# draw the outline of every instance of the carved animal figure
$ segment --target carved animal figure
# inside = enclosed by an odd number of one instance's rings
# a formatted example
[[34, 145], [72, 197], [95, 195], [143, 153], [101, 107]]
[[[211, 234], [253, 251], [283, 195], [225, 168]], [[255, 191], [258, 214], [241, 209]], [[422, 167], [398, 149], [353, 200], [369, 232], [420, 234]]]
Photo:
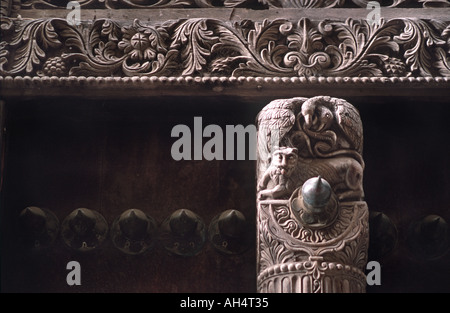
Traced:
[[316, 138], [324, 140], [331, 138], [320, 138], [320, 133], [332, 128], [336, 131], [335, 138], [333, 138], [336, 142], [338, 149], [351, 149], [356, 150], [360, 155], [362, 152], [362, 141], [363, 135], [362, 124], [358, 110], [345, 100], [326, 96], [318, 96], [309, 99], [304, 102], [301, 109], [301, 113], [304, 119], [304, 130], [309, 134], [313, 133]]
[[258, 185], [258, 191], [259, 189], [258, 198], [261, 199], [267, 197], [273, 198], [274, 199], [282, 197], [286, 195], [290, 195], [295, 188], [294, 182], [291, 180], [291, 176], [297, 166], [298, 156], [298, 151], [296, 148], [282, 147], [274, 151], [270, 165], [265, 172]]
[[337, 157], [337, 158], [300, 160], [297, 167], [294, 175], [298, 177], [300, 185], [310, 178], [320, 176], [326, 180], [331, 186], [340, 201], [358, 201], [363, 200], [364, 195], [363, 188], [363, 168], [359, 162], [350, 157]]
[[320, 132], [323, 130], [329, 129], [334, 120], [334, 114], [331, 109], [324, 105], [317, 105], [317, 101], [307, 101], [302, 105], [301, 112], [305, 121], [305, 126], [306, 128], [315, 132]]

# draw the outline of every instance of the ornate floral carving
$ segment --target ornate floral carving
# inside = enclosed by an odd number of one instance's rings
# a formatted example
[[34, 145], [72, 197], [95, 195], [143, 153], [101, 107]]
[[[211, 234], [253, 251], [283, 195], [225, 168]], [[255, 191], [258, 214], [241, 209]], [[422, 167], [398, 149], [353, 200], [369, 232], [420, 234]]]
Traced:
[[[290, 251], [302, 251], [308, 255], [319, 256], [327, 256], [330, 252], [334, 252], [347, 245], [357, 242], [356, 238], [363, 234], [364, 240], [367, 239], [365, 235], [368, 225], [367, 206], [365, 202], [357, 202], [341, 203], [339, 215], [335, 223], [329, 227], [321, 229], [312, 229], [299, 223], [295, 218], [286, 203], [280, 202], [274, 202], [270, 200], [263, 201], [261, 203], [260, 209], [267, 218], [261, 218], [260, 230], [265, 231], [264, 238], [271, 238], [270, 241], [264, 239], [265, 245], [272, 243], [277, 241]], [[351, 253], [346, 253], [344, 258], [357, 258], [360, 252], [355, 250]], [[284, 262], [278, 262], [273, 264], [287, 263], [285, 259]], [[336, 260], [336, 254], [330, 258]]]
[[0, 57], [0, 72], [3, 76], [42, 73], [49, 58], [60, 57], [66, 64], [67, 75], [106, 76], [183, 76], [188, 75], [211, 76], [250, 76], [293, 77], [323, 76], [328, 77], [347, 76], [351, 77], [448, 76], [448, 62], [450, 51], [448, 36], [449, 22], [409, 19], [393, 19], [371, 27], [365, 20], [325, 21], [317, 23], [304, 18], [296, 22], [280, 19], [260, 22], [244, 20], [233, 24], [213, 19], [192, 19], [172, 21], [161, 24], [146, 24], [136, 21], [132, 24], [121, 25], [108, 19], [98, 20], [87, 29], [85, 25], [71, 26], [64, 19], [28, 20], [11, 20], [6, 18], [2, 20], [2, 37]]
[[302, 243], [324, 243], [333, 240], [342, 234], [350, 225], [353, 215], [353, 207], [351, 206], [342, 208], [339, 212], [337, 220], [331, 227], [322, 229], [311, 229], [304, 227], [298, 223], [287, 206], [271, 206], [272, 212], [277, 225], [278, 225], [288, 234], [297, 239], [301, 240]]
[[419, 71], [421, 76], [432, 76], [432, 60], [440, 57], [436, 51], [432, 51], [433, 47], [439, 47], [445, 45], [446, 43], [439, 34], [434, 29], [443, 27], [443, 25], [437, 25], [438, 22], [434, 23], [430, 23], [420, 20], [403, 19], [405, 26], [403, 31], [401, 34], [394, 37], [394, 41], [400, 44], [403, 44], [405, 51], [404, 55], [406, 64], [408, 65], [412, 72]]
[[278, 240], [273, 237], [270, 232], [266, 232], [267, 226], [268, 228], [267, 219], [263, 218], [259, 222], [260, 256], [259, 266], [261, 271], [271, 267], [277, 264], [282, 264], [294, 260], [294, 252], [288, 249]]
[[261, 0], [260, 3], [266, 4], [270, 7], [287, 8], [325, 8], [342, 7], [346, 0]]
[[[136, 8], [199, 8], [222, 7], [232, 7], [249, 6], [251, 7], [258, 4], [257, 0], [225, 0], [217, 2], [210, 0], [81, 0], [79, 1], [81, 8], [92, 8], [96, 9], [101, 8], [113, 9]], [[30, 9], [43, 8], [47, 9], [52, 8], [65, 8], [66, 4], [53, 0], [25, 0], [22, 4], [22, 9]]]
[[[1, 50], [0, 53], [0, 72], [3, 74], [15, 75], [21, 73], [32, 73], [38, 65], [42, 65], [42, 60], [48, 58], [48, 51], [61, 48], [62, 44], [51, 20], [35, 20], [27, 22], [25, 27], [16, 28], [11, 41], [7, 42], [4, 41], [0, 43]], [[8, 58], [13, 50], [13, 64], [7, 72], [3, 68], [3, 64], [8, 63]], [[7, 29], [2, 27], [2, 31], [11, 31], [12, 22]], [[6, 24], [9, 19], [5, 19]]]
[[[92, 8], [96, 9], [101, 8], [113, 9], [122, 8], [186, 8], [235, 7], [241, 7], [261, 9], [273, 8], [335, 8], [356, 6], [366, 8], [370, 0], [225, 0], [221, 1], [203, 0], [79, 0], [80, 6], [84, 8]], [[449, 0], [379, 0], [380, 5], [388, 7], [446, 7], [450, 6]], [[65, 8], [66, 2], [61, 3], [55, 0], [26, 0], [22, 2], [22, 9], [49, 8]]]

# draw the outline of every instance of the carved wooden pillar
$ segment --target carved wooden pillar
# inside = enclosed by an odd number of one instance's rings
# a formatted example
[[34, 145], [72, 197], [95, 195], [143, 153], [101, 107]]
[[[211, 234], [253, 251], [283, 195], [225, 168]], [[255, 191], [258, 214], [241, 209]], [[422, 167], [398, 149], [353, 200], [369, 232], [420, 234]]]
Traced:
[[330, 97], [318, 96], [311, 98], [297, 98], [274, 100], [261, 111], [258, 117], [258, 166], [257, 170], [258, 188], [257, 200], [258, 210], [257, 280], [259, 292], [305, 293], [356, 292], [365, 292], [366, 280], [364, 270], [367, 261], [368, 239], [368, 206], [363, 200], [364, 195], [362, 183], [364, 163], [362, 157], [362, 125], [358, 111], [346, 100]]
[[[135, 110], [129, 103], [136, 100], [139, 108], [143, 101], [176, 111], [180, 102], [184, 108], [199, 101], [194, 113], [208, 101], [208, 108], [228, 102], [235, 118], [263, 100], [299, 96], [312, 97], [272, 101], [259, 115], [258, 206], [258, 292], [319, 292], [364, 291], [366, 283], [363, 271], [367, 258], [368, 232], [368, 208], [363, 200], [362, 179], [363, 170], [361, 121], [355, 109], [344, 100], [316, 95], [359, 98], [375, 106], [389, 98], [390, 103], [413, 103], [417, 115], [432, 101], [446, 106], [450, 95], [450, 0], [409, 0], [379, 1], [383, 10], [370, 10], [369, 0], [94, 0], [73, 1], [80, 6], [67, 6], [69, 1], [41, 0], [0, 0], [0, 114], [9, 116], [0, 127], [4, 136], [10, 120], [16, 128], [8, 128], [8, 144], [20, 138], [16, 154], [6, 151], [5, 163], [9, 164], [0, 189], [2, 247], [13, 247], [14, 227], [11, 221], [26, 206], [36, 205], [34, 195], [40, 195], [44, 206], [57, 204], [59, 217], [67, 216], [69, 207], [83, 200], [75, 196], [72, 203], [53, 194], [43, 195], [28, 179], [24, 185], [20, 178], [27, 173], [17, 158], [26, 142], [38, 137], [24, 136], [15, 114], [36, 106], [36, 121], [41, 123], [39, 107], [59, 101], [76, 105], [96, 99], [121, 105], [121, 113]], [[135, 158], [121, 146], [114, 162], [102, 152], [121, 144], [122, 140], [99, 138], [116, 132], [105, 117], [102, 134], [86, 141], [89, 160], [98, 160], [101, 167], [89, 182], [98, 179], [100, 206], [106, 218], [115, 221], [120, 211], [115, 182], [121, 181], [126, 190], [136, 181], [134, 164], [147, 164], [148, 175], [138, 189], [148, 188], [143, 198], [135, 197], [136, 192], [124, 191], [133, 201], [123, 203], [134, 207], [134, 200], [150, 206], [147, 195], [166, 205], [167, 195], [177, 194], [190, 195], [189, 190], [202, 190], [202, 179], [208, 167], [189, 165], [185, 173], [189, 188], [173, 183], [168, 172], [173, 160], [153, 148]], [[224, 255], [242, 252], [248, 243], [235, 235], [247, 227], [243, 218], [231, 210], [213, 205], [202, 196], [200, 202], [208, 203], [203, 212], [214, 216], [207, 233], [203, 223], [191, 223], [190, 214], [173, 214], [188, 227], [166, 227], [165, 248], [176, 255], [194, 255], [207, 240]], [[217, 280], [219, 276], [229, 278], [231, 272], [213, 262], [198, 262], [193, 269], [209, 264], [223, 273], [185, 276], [184, 267], [167, 261], [163, 266], [131, 266], [142, 282], [132, 278], [126, 283], [123, 276], [102, 275], [98, 286], [83, 287], [88, 291], [121, 286], [124, 290], [167, 291], [208, 291], [237, 286], [244, 289], [239, 271], [233, 272], [240, 281], [233, 285]], [[142, 212], [132, 211], [111, 224], [112, 244], [128, 255], [144, 253], [152, 244], [152, 221]], [[446, 247], [442, 244], [428, 245], [434, 232], [445, 226], [444, 221], [433, 215], [413, 223], [407, 235], [413, 252], [422, 257], [436, 257]], [[34, 291], [26, 271], [21, 270], [23, 254], [6, 252], [3, 280], [15, 283], [5, 287], [6, 291]], [[135, 146], [155, 142], [166, 150], [170, 132], [161, 134], [153, 126], [148, 129], [156, 133], [123, 132]], [[40, 271], [49, 283], [35, 280], [39, 291], [60, 291], [41, 267], [22, 266], [35, 276]], [[45, 211], [34, 207], [23, 211], [25, 222], [36, 217], [41, 227]], [[222, 197], [222, 183], [216, 181], [208, 194], [215, 200]], [[107, 171], [123, 160], [129, 161], [129, 171]], [[173, 289], [147, 278], [153, 273], [164, 281], [172, 279]], [[157, 214], [166, 217], [173, 208], [155, 204]], [[414, 125], [407, 115], [396, 123], [403, 132], [402, 123]], [[254, 176], [241, 174], [251, 181], [242, 180], [242, 186], [253, 184]], [[210, 283], [189, 281], [189, 277], [210, 279]], [[45, 233], [38, 246], [51, 241]], [[48, 265], [49, 272], [56, 272], [53, 259]], [[80, 212], [78, 222], [91, 222]], [[442, 132], [429, 128], [433, 139]], [[371, 200], [371, 209], [385, 210]], [[186, 231], [198, 241], [185, 240]], [[255, 196], [237, 188], [252, 201]], [[116, 257], [112, 255], [111, 262], [120, 267]], [[46, 176], [47, 184], [52, 185], [53, 177]], [[157, 192], [161, 186], [171, 186], [163, 192]], [[61, 195], [66, 195], [65, 185], [61, 184]], [[69, 151], [71, 145], [67, 144], [60, 151]], [[395, 206], [396, 214], [401, 215], [402, 209]], [[393, 238], [393, 232], [379, 238]], [[170, 122], [182, 117], [176, 113]], [[170, 182], [159, 183], [159, 176]], [[406, 205], [405, 211], [417, 211]], [[182, 203], [174, 198], [167, 202]], [[81, 20], [76, 22], [77, 11]], [[422, 112], [435, 110], [428, 107]]]

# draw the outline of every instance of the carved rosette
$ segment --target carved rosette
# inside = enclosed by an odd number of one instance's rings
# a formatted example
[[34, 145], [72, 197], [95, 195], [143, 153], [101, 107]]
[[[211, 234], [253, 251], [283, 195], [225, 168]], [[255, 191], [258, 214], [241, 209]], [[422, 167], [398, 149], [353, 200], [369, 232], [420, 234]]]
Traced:
[[267, 105], [258, 116], [258, 197], [257, 201], [258, 209], [258, 292], [312, 292], [317, 293], [340, 292], [365, 292], [366, 280], [364, 272], [367, 259], [369, 235], [367, 203], [363, 200], [362, 178], [364, 165], [362, 158], [362, 127], [359, 114], [355, 108], [343, 99], [319, 96], [312, 98], [297, 98], [276, 100]]

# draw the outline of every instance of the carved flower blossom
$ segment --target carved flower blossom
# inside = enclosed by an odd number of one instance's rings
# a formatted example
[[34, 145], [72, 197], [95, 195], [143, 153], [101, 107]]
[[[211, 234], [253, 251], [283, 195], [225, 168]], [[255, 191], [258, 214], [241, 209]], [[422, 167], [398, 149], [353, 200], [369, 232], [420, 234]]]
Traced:
[[169, 37], [167, 30], [161, 26], [155, 27], [141, 24], [138, 20], [134, 20], [133, 25], [121, 27], [122, 36], [117, 46], [124, 54], [121, 58], [122, 71], [127, 75], [131, 76], [136, 75], [162, 75], [173, 70], [178, 64], [175, 60], [178, 54], [177, 49], [172, 49], [168, 50], [168, 45], [167, 41]]
[[158, 49], [157, 44], [158, 42], [156, 37], [153, 32], [147, 31], [139, 32], [135, 32], [131, 29], [127, 29], [124, 33], [122, 40], [118, 44], [119, 49], [123, 50], [125, 54], [128, 54], [131, 59], [135, 61], [152, 61], [156, 59]]

